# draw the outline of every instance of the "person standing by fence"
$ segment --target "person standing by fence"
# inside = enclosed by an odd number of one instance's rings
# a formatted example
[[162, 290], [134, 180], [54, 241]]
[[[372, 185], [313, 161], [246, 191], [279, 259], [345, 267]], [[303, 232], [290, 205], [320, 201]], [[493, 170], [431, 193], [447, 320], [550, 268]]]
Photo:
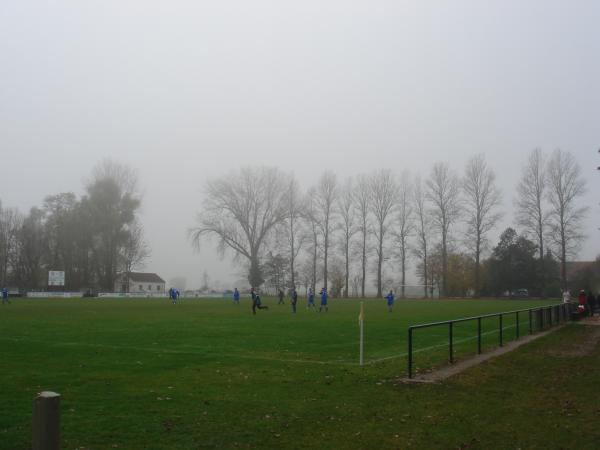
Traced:
[[589, 310], [589, 314], [593, 317], [596, 306], [596, 299], [591, 290], [589, 292], [588, 290], [587, 302]]
[[239, 305], [240, 295], [239, 290], [238, 292], [237, 286], [235, 289], [234, 287], [233, 299], [235, 304]]
[[6, 303], [10, 304], [9, 297], [8, 289], [5, 287], [3, 288], [2, 289], [2, 303], [3, 305]]
[[587, 303], [587, 297], [584, 290], [580, 290], [578, 297], [579, 310], [583, 311], [582, 312], [581, 315], [586, 315], [589, 313]]

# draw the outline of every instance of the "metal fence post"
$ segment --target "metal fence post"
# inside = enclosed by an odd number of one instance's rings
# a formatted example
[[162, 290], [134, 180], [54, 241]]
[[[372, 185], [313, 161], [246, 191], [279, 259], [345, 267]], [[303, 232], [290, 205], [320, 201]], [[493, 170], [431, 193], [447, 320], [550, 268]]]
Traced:
[[453, 363], [453, 322], [449, 322], [449, 359], [450, 363]]
[[60, 414], [59, 410], [60, 402], [60, 394], [48, 391], [45, 391], [38, 394], [33, 403], [32, 441], [32, 450], [60, 450]]
[[478, 317], [478, 354], [481, 354], [481, 317]]
[[408, 329], [408, 379], [412, 378], [412, 332], [413, 330], [410, 326]]
[[533, 317], [532, 311], [531, 308], [528, 312], [529, 318], [529, 333], [530, 335], [533, 334], [533, 321], [532, 323]]
[[501, 313], [499, 316], [499, 344], [501, 348], [503, 345], [503, 318]]
[[516, 339], [519, 339], [520, 335], [519, 324], [519, 313], [517, 310], [516, 315]]

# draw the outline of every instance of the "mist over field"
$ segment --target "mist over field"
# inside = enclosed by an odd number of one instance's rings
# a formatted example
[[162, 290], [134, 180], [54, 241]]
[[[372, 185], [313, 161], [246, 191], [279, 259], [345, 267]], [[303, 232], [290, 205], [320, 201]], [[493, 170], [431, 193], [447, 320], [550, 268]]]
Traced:
[[[221, 260], [216, 249], [219, 239], [201, 240], [198, 252], [189, 237], [206, 205], [208, 181], [227, 180], [234, 186], [243, 168], [276, 167], [287, 181], [294, 175], [301, 193], [317, 187], [325, 173], [335, 174], [338, 187], [388, 169], [398, 182], [407, 172], [413, 189], [417, 175], [426, 183], [437, 164], [446, 164], [451, 173], [463, 178], [469, 161], [479, 154], [494, 173], [499, 198], [482, 256], [487, 258], [508, 226], [523, 234], [517, 215], [518, 186], [531, 153], [537, 147], [549, 161], [557, 148], [574, 158], [586, 191], [574, 199], [575, 208], [589, 208], [577, 221], [584, 237], [568, 260], [591, 261], [600, 253], [598, 188], [600, 93], [600, 62], [599, 4], [591, 2], [452, 2], [304, 2], [289, 5], [271, 1], [210, 3], [184, 2], [58, 2], [51, 4], [20, 0], [0, 7], [0, 171], [0, 200], [3, 210], [15, 208], [26, 217], [32, 207], [43, 207], [45, 197], [71, 191], [77, 199], [88, 196], [95, 169], [107, 160], [136, 171], [139, 206], [135, 213], [150, 251], [142, 270], [157, 273], [167, 281], [183, 277], [188, 288], [198, 288], [208, 279], [214, 287], [222, 290], [248, 279], [247, 267], [234, 261], [230, 251]], [[448, 231], [452, 251], [466, 251], [467, 215], [461, 214]], [[407, 283], [419, 283], [414, 232], [408, 237]], [[390, 251], [383, 260], [383, 274], [397, 285], [401, 277], [398, 253]], [[371, 294], [377, 291], [376, 249], [370, 247], [366, 285]], [[341, 259], [339, 216], [333, 218], [331, 258]], [[299, 251], [299, 264], [310, 259], [310, 245], [306, 241]], [[360, 275], [360, 258], [353, 250], [350, 272]], [[431, 232], [432, 246], [442, 240], [440, 232]], [[557, 246], [548, 242], [548, 249], [558, 256]], [[323, 244], [319, 244], [319, 261], [323, 261]]]

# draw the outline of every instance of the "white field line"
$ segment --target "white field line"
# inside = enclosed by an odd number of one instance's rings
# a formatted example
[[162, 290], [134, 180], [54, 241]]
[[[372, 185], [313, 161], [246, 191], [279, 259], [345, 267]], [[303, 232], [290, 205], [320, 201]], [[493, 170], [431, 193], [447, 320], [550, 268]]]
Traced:
[[287, 359], [274, 357], [251, 355], [220, 353], [216, 353], [186, 350], [181, 350], [154, 348], [127, 346], [121, 346], [96, 343], [68, 342], [50, 342], [32, 339], [25, 337], [0, 337], [0, 341], [4, 341], [17, 342], [22, 341], [39, 343], [58, 347], [63, 346], [75, 346], [97, 348], [104, 348], [114, 350], [129, 350], [154, 353], [159, 354], [176, 354], [189, 355], [231, 358], [254, 360], [275, 361], [285, 363], [294, 363], [324, 365], [358, 366], [360, 364], [342, 360], [334, 360], [324, 361], [300, 359]]
[[[32, 339], [25, 337], [4, 337], [0, 336], [0, 341], [6, 341], [17, 342], [22, 341], [33, 342], [55, 346], [76, 346], [98, 348], [105, 348], [113, 350], [129, 350], [154, 353], [159, 354], [180, 354], [208, 356], [254, 360], [274, 361], [286, 363], [351, 366], [359, 366], [359, 362], [353, 362], [346, 360], [332, 360], [324, 361], [300, 359], [286, 359], [274, 357], [252, 355], [216, 353], [187, 350], [180, 350], [157, 348], [112, 345], [97, 343], [69, 342], [50, 342]], [[401, 358], [408, 356], [408, 351], [403, 353], [385, 357], [373, 359], [364, 362], [367, 365], [371, 365], [381, 362]], [[413, 350], [413, 353], [420, 353], [442, 347], [447, 347], [449, 343], [438, 344]], [[454, 340], [454, 344], [475, 340], [477, 336]], [[482, 336], [499, 333], [499, 330], [492, 330], [487, 332], [482, 333]], [[516, 325], [504, 326], [502, 330], [516, 328]]]

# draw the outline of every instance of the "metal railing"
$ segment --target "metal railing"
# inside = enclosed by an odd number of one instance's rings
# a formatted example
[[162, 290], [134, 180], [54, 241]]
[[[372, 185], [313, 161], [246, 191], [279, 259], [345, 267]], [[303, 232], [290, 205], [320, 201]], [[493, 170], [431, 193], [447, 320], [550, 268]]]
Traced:
[[520, 315], [527, 313], [529, 325], [529, 334], [533, 334], [534, 330], [534, 318], [537, 325], [536, 331], [544, 329], [546, 324], [550, 327], [569, 320], [570, 316], [570, 304], [564, 303], [562, 304], [552, 305], [484, 315], [437, 322], [414, 325], [408, 327], [408, 378], [412, 378], [413, 373], [413, 330], [441, 326], [448, 326], [448, 338], [449, 362], [454, 364], [454, 351], [453, 347], [454, 341], [454, 324], [471, 321], [477, 321], [477, 354], [481, 354], [482, 334], [482, 319], [498, 317], [499, 342], [499, 346], [503, 347], [503, 317], [513, 315], [515, 316], [515, 331], [516, 339], [520, 338]]

